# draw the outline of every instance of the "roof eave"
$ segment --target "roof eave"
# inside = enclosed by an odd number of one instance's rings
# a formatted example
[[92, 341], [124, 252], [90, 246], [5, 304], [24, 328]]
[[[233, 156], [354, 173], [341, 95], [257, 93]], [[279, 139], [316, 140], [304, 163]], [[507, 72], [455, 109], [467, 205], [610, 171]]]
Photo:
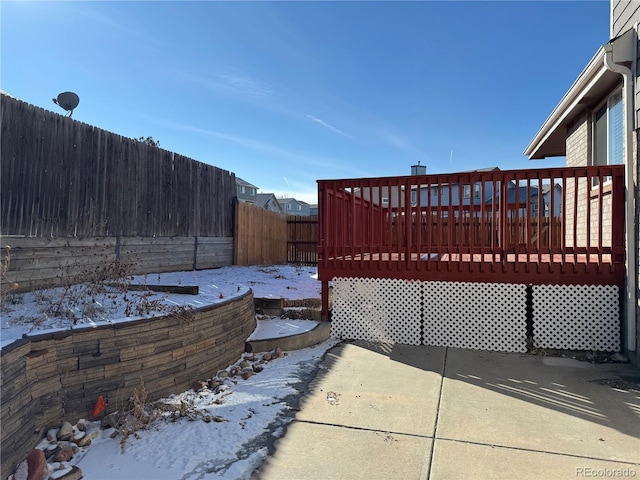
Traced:
[[604, 47], [600, 47], [588, 64], [575, 81], [571, 87], [556, 106], [529, 144], [523, 153], [531, 159], [540, 159], [551, 156], [562, 156], [566, 154], [566, 139], [567, 125], [578, 113], [584, 109], [585, 103], [593, 103], [595, 99], [587, 97], [595, 86], [606, 80], [608, 85], [616, 75], [606, 69], [604, 62]]

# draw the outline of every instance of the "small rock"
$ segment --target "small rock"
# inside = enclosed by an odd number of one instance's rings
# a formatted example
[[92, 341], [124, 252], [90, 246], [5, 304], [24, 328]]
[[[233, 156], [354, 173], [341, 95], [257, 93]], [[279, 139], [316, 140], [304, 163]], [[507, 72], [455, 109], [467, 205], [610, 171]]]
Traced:
[[227, 378], [229, 375], [227, 371], [223, 370], [222, 370], [217, 373], [217, 377], [221, 379]]
[[208, 381], [208, 387], [212, 390], [214, 390], [221, 385], [222, 385], [222, 382], [218, 380], [214, 380], [212, 379]]
[[271, 360], [272, 358], [272, 357], [271, 353], [268, 352], [263, 354], [262, 359], [267, 362]]
[[242, 360], [239, 365], [239, 366], [243, 369], [251, 366], [250, 362], [245, 359], [246, 360]]
[[44, 451], [45, 457], [48, 459], [52, 457], [55, 452], [57, 448], [57, 446], [56, 444], [52, 444], [52, 445], [47, 446], [45, 450]]
[[117, 428], [119, 423], [117, 412], [112, 412], [114, 413], [109, 414], [102, 418], [101, 423], [101, 427], [102, 429], [111, 428]]
[[58, 479], [67, 473], [71, 472], [71, 466], [67, 467], [56, 462], [57, 468], [53, 468], [54, 471], [50, 475], [48, 480], [56, 480]]
[[203, 389], [207, 386], [207, 383], [203, 381], [199, 380], [201, 381], [196, 381], [191, 387], [194, 392], [197, 392]]
[[65, 421], [58, 432], [57, 435], [58, 440], [65, 441], [69, 440], [72, 438], [73, 434], [73, 427], [70, 423]]
[[230, 367], [229, 372], [229, 376], [233, 377], [238, 375], [242, 372], [241, 371], [240, 367], [233, 365], [235, 366]]
[[53, 460], [57, 462], [64, 462], [68, 461], [72, 459], [74, 453], [72, 448], [68, 447], [59, 447], [56, 451], [53, 456]]
[[12, 477], [9, 477], [14, 479], [15, 480], [27, 480], [28, 476], [28, 465], [26, 460], [19, 463]]
[[241, 373], [241, 377], [245, 380], [246, 380], [255, 374], [252, 368], [250, 367], [247, 368], [244, 368]]
[[81, 419], [76, 423], [76, 427], [78, 431], [86, 431], [86, 422], [84, 419]]
[[229, 389], [229, 386], [224, 384], [222, 384], [215, 389], [214, 393], [217, 394], [221, 393]]
[[110, 430], [109, 437], [109, 438], [113, 439], [114, 438], [119, 434], [119, 431], [117, 429], [113, 428]]
[[272, 354], [272, 358], [280, 358], [284, 357], [284, 354], [280, 348], [281, 347], [277, 347], [273, 350]]
[[85, 432], [81, 432], [83, 433], [75, 436], [77, 437], [74, 437], [74, 441], [78, 447], [86, 447], [90, 445], [91, 443], [91, 439], [89, 435], [88, 436]]
[[46, 479], [48, 472], [46, 465], [46, 461], [45, 456], [43, 451], [39, 449], [34, 449], [27, 455], [26, 461], [28, 469], [27, 480], [42, 480]]
[[253, 367], [253, 369], [255, 373], [259, 373], [263, 371], [264, 369], [264, 367], [263, 366], [259, 364], [255, 364]]
[[57, 440], [57, 435], [58, 429], [54, 429], [49, 429], [46, 435], [46, 439], [50, 442], [56, 442]]
[[60, 471], [60, 476], [51, 475], [49, 479], [56, 480], [79, 480], [83, 478], [83, 474], [80, 468], [74, 465], [71, 468]]

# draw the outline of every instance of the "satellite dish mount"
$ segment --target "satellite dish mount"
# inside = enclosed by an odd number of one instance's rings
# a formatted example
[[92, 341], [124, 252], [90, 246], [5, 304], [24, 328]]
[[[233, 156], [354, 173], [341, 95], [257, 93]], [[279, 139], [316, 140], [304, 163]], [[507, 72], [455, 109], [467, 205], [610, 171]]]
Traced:
[[58, 95], [56, 99], [55, 97], [52, 101], [61, 107], [65, 110], [69, 112], [67, 116], [71, 117], [74, 109], [79, 105], [79, 99], [78, 95], [72, 92], [63, 92]]

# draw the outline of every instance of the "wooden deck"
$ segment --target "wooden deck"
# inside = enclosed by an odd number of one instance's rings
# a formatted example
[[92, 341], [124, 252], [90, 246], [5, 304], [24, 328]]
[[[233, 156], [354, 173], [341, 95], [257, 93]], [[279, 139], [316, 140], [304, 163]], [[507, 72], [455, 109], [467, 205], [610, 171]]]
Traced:
[[328, 282], [337, 277], [394, 278], [410, 280], [496, 283], [617, 285], [622, 288], [625, 280], [624, 253], [624, 199], [623, 166], [592, 167], [457, 173], [453, 174], [319, 181], [319, 218], [318, 273], [323, 285], [323, 301], [327, 296]]

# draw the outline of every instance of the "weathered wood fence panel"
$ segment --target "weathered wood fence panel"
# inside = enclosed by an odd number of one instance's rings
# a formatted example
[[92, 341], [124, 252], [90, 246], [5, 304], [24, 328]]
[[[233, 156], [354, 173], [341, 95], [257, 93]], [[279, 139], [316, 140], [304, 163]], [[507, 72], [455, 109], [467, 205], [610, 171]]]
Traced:
[[194, 269], [195, 263], [194, 251], [195, 237], [160, 238], [128, 237], [122, 240], [120, 248], [120, 259], [122, 263], [133, 265], [133, 273], [154, 273], [172, 271], [185, 271]]
[[296, 264], [313, 266], [317, 265], [318, 226], [318, 216], [296, 216], [290, 215], [287, 219], [287, 242], [288, 262]]
[[196, 269], [204, 269], [215, 268], [229, 265], [233, 262], [234, 244], [234, 239], [231, 237], [196, 237]]
[[9, 246], [10, 261], [6, 280], [19, 285], [17, 292], [30, 291], [34, 289], [84, 281], [90, 278], [99, 278], [103, 273], [119, 264], [127, 266], [126, 271], [132, 274], [142, 274], [175, 271], [197, 270], [231, 265], [233, 261], [233, 237], [158, 237], [154, 238], [136, 237], [46, 238], [15, 236], [2, 236], [0, 240], [0, 247]]
[[2, 139], [0, 143], [0, 228], [3, 235], [20, 235], [42, 237], [136, 237], [171, 237], [175, 236], [228, 237], [233, 236], [234, 204], [236, 196], [235, 175], [229, 172], [156, 147], [97, 128], [0, 94], [0, 120]]
[[72, 283], [76, 279], [83, 277], [89, 272], [104, 266], [115, 264], [117, 257], [117, 241], [116, 237], [86, 238], [81, 239], [71, 238], [47, 238], [25, 237], [0, 237], [2, 250], [6, 246], [10, 247], [9, 253], [10, 257], [9, 269], [6, 275], [8, 281], [19, 283], [19, 292], [61, 284], [63, 281]]
[[236, 209], [235, 241], [234, 264], [239, 265], [274, 264], [282, 264], [287, 263], [287, 216], [243, 202], [238, 202]]

